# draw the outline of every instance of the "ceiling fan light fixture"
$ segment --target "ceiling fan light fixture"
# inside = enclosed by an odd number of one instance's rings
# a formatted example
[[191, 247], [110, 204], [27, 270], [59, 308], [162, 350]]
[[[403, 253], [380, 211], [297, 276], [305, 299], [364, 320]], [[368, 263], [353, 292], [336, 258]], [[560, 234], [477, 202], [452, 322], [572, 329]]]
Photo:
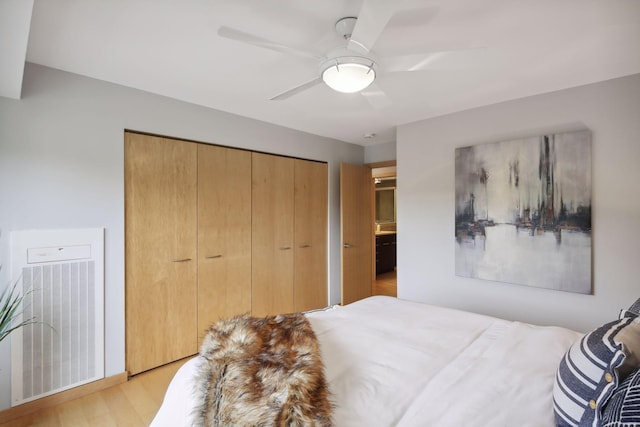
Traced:
[[376, 76], [374, 67], [375, 62], [367, 58], [359, 57], [340, 57], [338, 58], [333, 58], [323, 63], [321, 76], [323, 81], [331, 88], [337, 91], [345, 93], [353, 93], [358, 92], [366, 88], [374, 81]]

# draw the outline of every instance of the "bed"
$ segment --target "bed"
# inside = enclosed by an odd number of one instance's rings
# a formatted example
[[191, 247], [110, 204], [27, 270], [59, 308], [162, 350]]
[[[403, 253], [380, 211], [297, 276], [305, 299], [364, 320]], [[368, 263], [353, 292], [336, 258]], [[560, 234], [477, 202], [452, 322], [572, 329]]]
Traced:
[[[305, 314], [318, 340], [331, 400], [334, 426], [456, 426], [508, 426], [531, 427], [554, 426], [557, 422], [554, 413], [554, 399], [558, 368], [572, 346], [585, 338], [585, 334], [559, 327], [544, 327], [388, 297], [374, 296], [351, 304]], [[194, 378], [205, 360], [198, 355], [181, 367], [169, 385], [163, 403], [152, 423], [152, 427], [194, 425]]]

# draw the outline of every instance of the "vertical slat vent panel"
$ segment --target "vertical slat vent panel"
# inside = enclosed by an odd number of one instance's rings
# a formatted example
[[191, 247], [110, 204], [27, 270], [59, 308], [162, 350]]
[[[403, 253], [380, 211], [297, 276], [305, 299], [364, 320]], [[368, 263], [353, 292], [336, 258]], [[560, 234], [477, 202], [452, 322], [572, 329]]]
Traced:
[[104, 228], [88, 228], [82, 229], [39, 230], [17, 230], [11, 232], [11, 276], [16, 279], [24, 298], [22, 309], [22, 317], [16, 320], [34, 319], [36, 323], [15, 330], [11, 337], [11, 405], [15, 406], [104, 378]]
[[23, 328], [22, 340], [23, 348], [22, 369], [23, 399], [27, 399], [78, 384], [84, 383], [96, 377], [96, 335], [91, 332], [95, 330], [95, 260], [76, 262], [48, 264], [25, 267], [22, 270], [23, 291], [26, 295], [24, 302], [24, 318], [34, 317], [40, 322]]

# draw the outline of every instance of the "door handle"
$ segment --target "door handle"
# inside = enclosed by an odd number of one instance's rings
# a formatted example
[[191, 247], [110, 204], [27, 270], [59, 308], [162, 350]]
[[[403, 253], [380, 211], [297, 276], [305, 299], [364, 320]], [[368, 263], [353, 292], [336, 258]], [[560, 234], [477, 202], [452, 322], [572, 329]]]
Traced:
[[301, 248], [308, 248], [312, 245], [307, 244], [303, 244], [303, 245], [298, 246]]
[[206, 255], [205, 259], [213, 259], [220, 258], [223, 256], [220, 254], [217, 255], [207, 256]]
[[193, 260], [190, 258], [185, 258], [181, 259], [177, 259], [171, 261], [173, 262], [177, 262], [175, 263], [182, 262], [187, 262]]
[[346, 243], [342, 245], [344, 246], [342, 247], [346, 248], [350, 248], [353, 246], [350, 244]]
[[292, 248], [288, 246], [284, 246], [286, 247], [281, 247], [278, 249], [283, 250], [289, 250]]

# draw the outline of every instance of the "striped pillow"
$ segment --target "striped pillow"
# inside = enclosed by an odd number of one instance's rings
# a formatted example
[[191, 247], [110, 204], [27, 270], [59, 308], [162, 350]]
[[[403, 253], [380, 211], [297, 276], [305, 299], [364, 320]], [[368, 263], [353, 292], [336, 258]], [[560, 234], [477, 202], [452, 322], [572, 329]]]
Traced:
[[602, 427], [611, 427], [636, 426], [640, 425], [640, 369], [637, 369], [623, 381], [615, 391], [604, 409], [602, 419]]
[[622, 310], [620, 314], [619, 319], [622, 319], [626, 317], [635, 317], [640, 316], [640, 299], [639, 299], [627, 310]]
[[560, 363], [556, 376], [553, 393], [554, 409], [557, 426], [598, 426], [602, 417], [602, 410], [618, 385], [633, 370], [640, 366], [640, 320], [637, 313], [631, 310], [623, 311], [622, 318], [608, 323], [587, 334], [570, 348]]

